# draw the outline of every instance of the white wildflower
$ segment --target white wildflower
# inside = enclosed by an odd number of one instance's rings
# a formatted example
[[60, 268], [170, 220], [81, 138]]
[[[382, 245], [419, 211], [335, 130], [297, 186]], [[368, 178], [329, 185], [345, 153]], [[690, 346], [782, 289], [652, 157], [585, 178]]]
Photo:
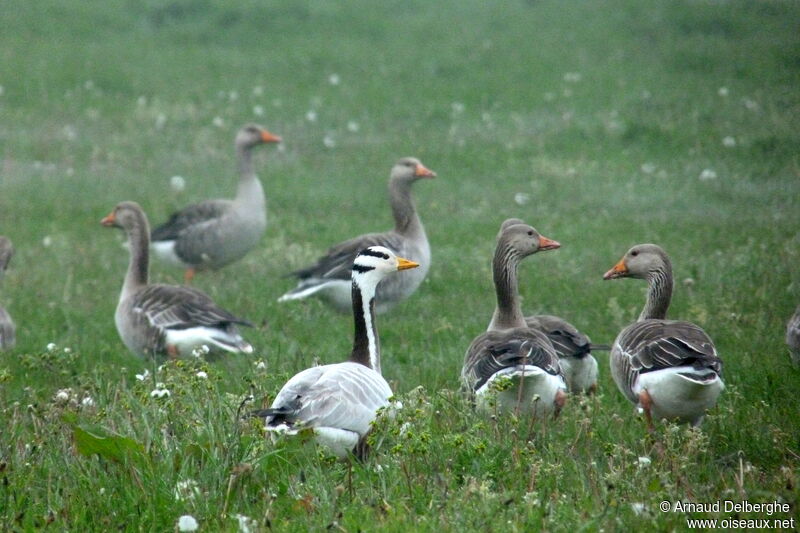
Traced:
[[354, 133], [359, 131], [360, 127], [359, 123], [355, 121], [351, 120], [352, 121], [348, 121], [347, 126], [346, 125], [347, 130]]
[[323, 139], [323, 143], [326, 148], [333, 148], [336, 146], [336, 142], [331, 134], [326, 134], [324, 138]]
[[633, 502], [632, 504], [631, 502], [631, 507], [635, 515], [639, 516], [643, 514], [644, 513], [646, 509], [644, 504], [639, 502]]
[[237, 91], [231, 91], [228, 93], [228, 97], [230, 101], [234, 101], [238, 100], [239, 95]]
[[175, 500], [177, 501], [192, 500], [200, 495], [199, 487], [197, 482], [191, 479], [179, 480], [176, 485], [174, 492]]
[[732, 136], [727, 136], [722, 139], [722, 143], [724, 147], [730, 148], [734, 147], [738, 144], [737, 143], [736, 139]]
[[53, 241], [51, 236], [48, 235], [43, 238], [42, 243], [43, 247], [47, 247], [46, 248], [51, 246]]
[[84, 89], [88, 90], [92, 90], [94, 87], [95, 86], [93, 80], [86, 80], [84, 83]]
[[156, 387], [150, 394], [151, 397], [159, 399], [170, 396], [171, 395], [170, 391], [166, 388], [164, 383], [158, 382], [160, 383], [156, 383]]
[[718, 95], [722, 97], [727, 97], [729, 94], [729, 90], [727, 87], [723, 86], [718, 89]]
[[217, 116], [215, 116], [212, 121], [212, 124], [216, 127], [220, 128], [224, 127], [224, 121], [221, 117]]
[[640, 456], [637, 461], [639, 467], [644, 468], [650, 466], [651, 462], [650, 458], [646, 456]]
[[4, 86], [0, 85], [0, 95], [1, 97], [4, 93]]
[[756, 101], [749, 98], [744, 98], [742, 101], [744, 105], [747, 109], [751, 111], [755, 111], [759, 109], [759, 105]]
[[169, 179], [170, 188], [175, 192], [180, 192], [184, 190], [186, 186], [186, 179], [179, 175], [174, 175]]
[[197, 378], [206, 379], [208, 378], [208, 374], [204, 371], [199, 371], [195, 374]]
[[459, 102], [453, 102], [451, 105], [452, 112], [455, 114], [460, 114], [464, 112], [465, 110], [465, 106], [463, 103]]
[[147, 97], [145, 96], [139, 96], [137, 100], [137, 106], [141, 107], [145, 107], [147, 104]]
[[197, 531], [199, 527], [197, 520], [191, 515], [182, 515], [178, 520], [177, 527], [179, 532], [190, 532]]
[[714, 170], [710, 169], [704, 169], [701, 173], [699, 177], [700, 180], [703, 181], [712, 180], [717, 178], [717, 174]]
[[252, 90], [252, 94], [255, 96], [260, 96], [263, 94], [264, 90], [263, 86], [255, 86]]
[[84, 407], [90, 408], [95, 406], [95, 402], [92, 397], [88, 396], [86, 396], [81, 400], [81, 405]]
[[564, 74], [563, 79], [565, 82], [572, 83], [576, 83], [581, 81], [582, 77], [581, 73], [577, 72], [569, 72]]
[[255, 362], [255, 368], [258, 370], [266, 370], [267, 368], [267, 364], [262, 360], [258, 360], [260, 361]]
[[61, 389], [57, 391], [53, 398], [54, 403], [61, 405], [66, 404], [70, 399], [71, 393], [71, 389], [67, 388], [68, 389]]
[[240, 514], [236, 514], [232, 516], [238, 521], [239, 532], [244, 533], [250, 533], [257, 527], [256, 521], [244, 515]]
[[259, 105], [255, 105], [252, 110], [254, 115], [259, 116], [263, 116], [265, 111], [264, 110], [263, 106]]
[[166, 115], [163, 113], [159, 113], [156, 118], [155, 124], [155, 128], [159, 130], [164, 128], [163, 127], [165, 126], [167, 119]]
[[517, 205], [523, 205], [527, 204], [530, 200], [531, 198], [529, 194], [523, 192], [519, 192], [514, 195], [514, 200]]
[[335, 73], [333, 73], [328, 77], [328, 81], [331, 85], [335, 86], [339, 86], [341, 80], [339, 75]]
[[52, 352], [56, 350], [57, 346], [56, 344], [51, 342], [47, 344], [46, 349], [48, 352]]
[[308, 110], [305, 115], [305, 119], [309, 122], [316, 122], [317, 120], [317, 115], [316, 111], [312, 110]]
[[646, 174], [653, 174], [656, 170], [657, 168], [655, 164], [650, 162], [646, 162], [641, 165], [641, 171]]
[[75, 140], [77, 137], [77, 131], [75, 127], [71, 125], [67, 125], [62, 128], [63, 134], [66, 140], [71, 141]]
[[543, 97], [546, 102], [552, 102], [556, 97], [555, 93], [551, 92], [548, 92], [544, 93]]
[[138, 381], [143, 381], [147, 379], [150, 375], [149, 371], [150, 370], [146, 369], [140, 374], [136, 374], [135, 377]]
[[63, 353], [68, 354], [70, 354], [72, 352], [71, 348], [67, 347], [66, 346], [63, 350]]

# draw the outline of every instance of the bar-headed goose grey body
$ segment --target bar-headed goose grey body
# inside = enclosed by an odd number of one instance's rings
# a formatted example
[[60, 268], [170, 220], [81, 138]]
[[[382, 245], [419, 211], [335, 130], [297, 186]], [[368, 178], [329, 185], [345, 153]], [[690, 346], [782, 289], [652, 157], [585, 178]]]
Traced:
[[281, 138], [256, 125], [246, 125], [236, 134], [235, 145], [240, 177], [236, 196], [233, 200], [215, 199], [190, 205], [172, 214], [167, 222], [153, 229], [151, 237], [154, 254], [161, 260], [186, 269], [185, 280], [190, 281], [198, 269], [218, 269], [241, 258], [257, 245], [266, 228], [266, 206], [263, 187], [254, 170], [252, 160], [252, 149], [259, 144], [280, 142]]
[[237, 325], [252, 325], [218, 306], [207, 295], [193, 288], [148, 283], [149, 242], [149, 230], [146, 216], [140, 206], [133, 202], [122, 202], [116, 206], [112, 212], [100, 221], [104, 226], [122, 228], [127, 234], [130, 251], [130, 260], [115, 314], [115, 323], [121, 339], [131, 352], [140, 357], [183, 356], [204, 345], [211, 350], [218, 351], [251, 353], [253, 349], [239, 334]]
[[535, 252], [555, 249], [561, 246], [557, 242], [542, 236], [532, 227], [523, 223], [503, 224], [498, 238], [493, 261], [493, 275], [497, 299], [497, 305], [487, 331], [474, 339], [466, 352], [461, 375], [464, 388], [475, 396], [478, 407], [491, 410], [493, 401], [499, 410], [527, 412], [540, 416], [557, 414], [564, 402], [566, 386], [557, 355], [552, 343], [541, 331], [528, 327], [522, 313], [518, 290], [518, 267], [521, 260]]
[[[15, 337], [16, 327], [10, 315], [1, 304], [0, 306], [0, 350], [11, 349], [15, 344]], [[0, 281], [4, 276], [9, 263], [14, 253], [14, 249], [11, 240], [4, 236], [0, 236]]]
[[297, 287], [289, 291], [279, 298], [280, 302], [305, 298], [315, 294], [341, 312], [346, 312], [350, 307], [350, 272], [353, 261], [359, 251], [370, 246], [383, 246], [393, 251], [396, 255], [415, 258], [421, 266], [406, 275], [389, 277], [378, 285], [376, 313], [383, 313], [412, 294], [426, 277], [430, 264], [431, 253], [427, 237], [411, 196], [411, 187], [418, 179], [435, 177], [436, 173], [428, 169], [416, 158], [407, 157], [399, 160], [392, 168], [388, 187], [391, 207], [395, 222], [395, 228], [389, 232], [364, 234], [331, 247], [315, 264], [292, 273], [299, 281]]
[[800, 306], [798, 306], [787, 324], [786, 338], [786, 342], [789, 347], [792, 360], [795, 365], [800, 365]]
[[330, 449], [337, 457], [344, 457], [355, 449], [362, 451], [360, 444], [367, 434], [378, 410], [388, 405], [393, 392], [381, 374], [379, 338], [375, 322], [376, 288], [381, 280], [393, 272], [418, 267], [417, 263], [399, 257], [387, 248], [374, 246], [362, 250], [353, 261], [351, 278], [352, 308], [355, 325], [353, 348], [348, 361], [309, 368], [293, 376], [281, 389], [270, 408], [256, 414], [265, 417], [267, 430], [295, 432], [304, 428], [312, 428], [318, 442]]
[[645, 305], [637, 321], [621, 330], [612, 347], [610, 361], [612, 376], [621, 392], [633, 403], [639, 405], [644, 411], [651, 429], [653, 418], [674, 420], [699, 425], [708, 409], [714, 406], [724, 386], [721, 376], [722, 362], [710, 337], [698, 326], [689, 322], [666, 319], [673, 288], [673, 277], [671, 263], [666, 253], [653, 243], [633, 246], [618, 263], [603, 276], [606, 280], [624, 277], [643, 279], [648, 282], [648, 291]]

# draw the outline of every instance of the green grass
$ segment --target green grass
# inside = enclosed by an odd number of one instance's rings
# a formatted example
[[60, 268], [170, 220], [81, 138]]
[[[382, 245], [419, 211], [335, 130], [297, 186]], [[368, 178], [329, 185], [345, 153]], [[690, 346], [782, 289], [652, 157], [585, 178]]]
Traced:
[[[0, 522], [5, 530], [171, 530], [183, 513], [197, 517], [203, 530], [237, 530], [237, 513], [253, 519], [257, 530], [511, 531], [685, 527], [685, 514], [659, 512], [660, 500], [789, 502], [797, 517], [800, 437], [798, 379], [783, 342], [784, 327], [800, 296], [800, 42], [796, 1], [531, 2], [309, 2], [188, 0], [12, 2], [0, 9], [0, 233], [12, 237], [18, 252], [0, 289], [0, 299], [18, 323], [18, 347], [0, 356]], [[463, 352], [488, 323], [494, 304], [489, 264], [499, 224], [519, 216], [564, 247], [528, 259], [520, 269], [525, 311], [562, 315], [600, 342], [608, 342], [637, 315], [644, 298], [640, 281], [602, 282], [601, 276], [635, 242], [657, 242], [671, 254], [678, 282], [670, 315], [701, 324], [715, 341], [725, 364], [726, 391], [700, 431], [664, 425], [654, 443], [612, 381], [602, 353], [600, 393], [591, 399], [572, 399], [557, 422], [480, 418], [456, 392]], [[379, 320], [386, 375], [405, 404], [396, 421], [380, 423], [371, 458], [350, 470], [297, 441], [270, 443], [256, 423], [236, 419], [243, 399], [255, 397], [243, 410], [268, 402], [288, 376], [313, 363], [344, 360], [351, 342], [351, 322], [315, 301], [278, 305], [274, 300], [293, 284], [282, 276], [346, 237], [391, 226], [384, 187], [391, 163], [404, 155], [417, 156], [440, 177], [416, 185], [416, 200], [431, 241], [434, 261], [427, 281], [410, 300]], [[117, 336], [112, 316], [127, 259], [120, 234], [100, 228], [99, 221], [119, 200], [137, 200], [156, 223], [187, 202], [232, 194], [236, 177], [231, 143], [236, 129], [251, 120], [284, 137], [284, 148], [260, 147], [256, 162], [268, 196], [270, 225], [261, 246], [236, 265], [197, 277], [196, 286], [260, 326], [247, 332], [257, 357], [171, 363], [143, 382], [134, 375], [155, 367], [129, 356]], [[154, 264], [152, 279], [177, 283], [182, 273]], [[169, 191], [169, 177], [184, 175], [188, 186], [181, 195]], [[160, 400], [150, 397], [156, 381], [165, 383], [172, 396]], [[193, 481], [192, 497], [175, 498], [177, 484]], [[531, 199], [522, 206], [513, 200], [520, 191]], [[717, 178], [698, 179], [709, 168]]]

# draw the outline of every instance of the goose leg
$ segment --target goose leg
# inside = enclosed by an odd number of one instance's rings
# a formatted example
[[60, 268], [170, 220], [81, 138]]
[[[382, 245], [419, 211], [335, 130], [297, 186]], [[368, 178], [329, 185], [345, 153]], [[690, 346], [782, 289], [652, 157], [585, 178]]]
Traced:
[[559, 389], [556, 394], [554, 401], [555, 407], [554, 415], [554, 419], [558, 417], [566, 401], [567, 397], [563, 390]]
[[170, 360], [171, 359], [177, 359], [179, 355], [179, 353], [178, 349], [175, 345], [171, 344], [168, 344], [166, 348], [167, 354]]
[[589, 387], [587, 391], [587, 395], [592, 395], [596, 394], [597, 390], [597, 383], [594, 383]]
[[190, 284], [193, 279], [195, 275], [196, 271], [194, 268], [189, 268], [185, 271], [184, 276], [184, 280], [185, 284]]
[[648, 431], [652, 433], [655, 429], [652, 417], [651, 409], [652, 407], [652, 399], [647, 390], [643, 390], [639, 395], [639, 402], [644, 412], [648, 427]]

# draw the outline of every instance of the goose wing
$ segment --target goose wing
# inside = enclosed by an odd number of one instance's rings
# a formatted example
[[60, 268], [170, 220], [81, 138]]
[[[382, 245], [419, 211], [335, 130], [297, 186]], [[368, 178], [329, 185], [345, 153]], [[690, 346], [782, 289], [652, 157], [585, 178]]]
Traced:
[[348, 362], [309, 368], [295, 375], [282, 388], [276, 397], [270, 409], [260, 412], [266, 419], [267, 425], [274, 426], [285, 424], [291, 427], [330, 427], [353, 431], [362, 436], [367, 433], [378, 409], [387, 405], [392, 393], [388, 384], [380, 374], [365, 366], [355, 363]]
[[382, 246], [402, 255], [404, 248], [404, 237], [393, 232], [366, 234], [340, 243], [329, 248], [325, 255], [319, 258], [316, 263], [308, 267], [294, 271], [292, 275], [302, 280], [309, 279], [333, 279], [350, 280], [352, 264], [359, 251], [371, 246]]
[[593, 348], [597, 349], [598, 347], [592, 345], [588, 336], [582, 333], [570, 323], [559, 317], [548, 315], [527, 316], [525, 319], [529, 328], [535, 329], [540, 331], [546, 335], [552, 343], [557, 353], [561, 357], [569, 356], [576, 357], [580, 357], [590, 353]]
[[525, 364], [539, 367], [553, 375], [562, 375], [557, 353], [547, 336], [537, 330], [525, 328], [516, 328], [503, 331], [488, 331], [474, 339], [467, 351], [462, 371], [462, 381], [468, 390], [475, 391], [485, 384], [493, 374], [505, 368]]
[[250, 322], [237, 317], [231, 313], [215, 304], [211, 298], [198, 290], [188, 287], [184, 287], [164, 285], [151, 285], [140, 291], [136, 295], [132, 305], [133, 310], [146, 316], [151, 325], [161, 330], [170, 329], [187, 329], [202, 326], [216, 328], [225, 328], [232, 324], [252, 326]]
[[231, 201], [227, 200], [209, 200], [199, 203], [190, 205], [179, 211], [173, 213], [165, 223], [153, 229], [151, 233], [151, 239], [154, 241], [168, 241], [178, 239], [184, 231], [188, 228], [206, 224], [213, 222], [221, 217], [230, 210]]

